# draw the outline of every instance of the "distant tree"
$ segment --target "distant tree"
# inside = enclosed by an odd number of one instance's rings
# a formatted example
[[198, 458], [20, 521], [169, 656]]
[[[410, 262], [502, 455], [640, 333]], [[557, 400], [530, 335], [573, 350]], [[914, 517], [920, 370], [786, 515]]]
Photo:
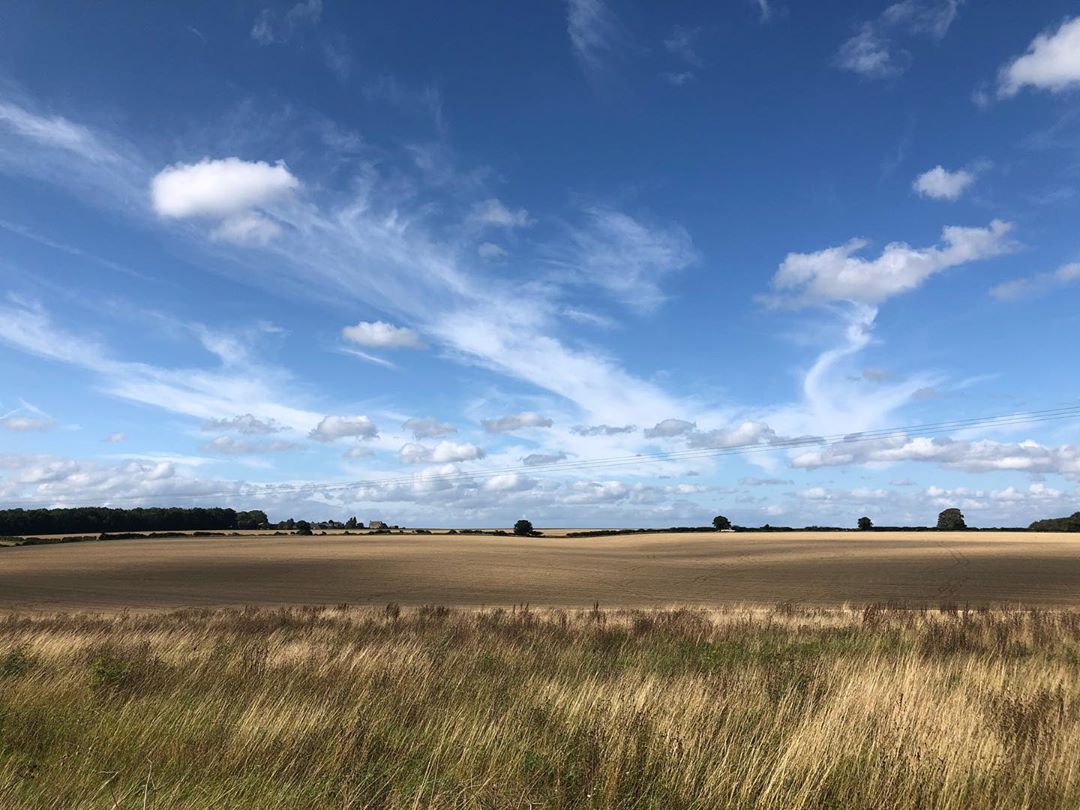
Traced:
[[1048, 532], [1080, 532], [1080, 512], [1076, 512], [1070, 516], [1059, 518], [1038, 520], [1029, 525], [1029, 530], [1033, 531]]
[[872, 521], [869, 517], [863, 516], [858, 519], [858, 529], [864, 531], [868, 531], [872, 529], [873, 525]]
[[730, 521], [726, 516], [718, 515], [713, 519], [712, 523], [715, 529], [719, 531], [729, 530], [733, 527]]
[[299, 535], [309, 536], [313, 534], [311, 524], [305, 520], [301, 520], [295, 522], [296, 534]]
[[358, 522], [356, 517], [352, 516], [346, 521], [345, 526], [346, 529], [354, 529], [358, 528]]
[[294, 530], [296, 527], [296, 522], [293, 518], [289, 518], [281, 524], [282, 528], [289, 530]]
[[949, 508], [942, 511], [939, 515], [937, 525], [937, 529], [942, 530], [962, 530], [967, 528], [963, 514], [958, 508]]
[[534, 530], [533, 525], [529, 520], [521, 519], [515, 523], [513, 531], [516, 536], [530, 536]]

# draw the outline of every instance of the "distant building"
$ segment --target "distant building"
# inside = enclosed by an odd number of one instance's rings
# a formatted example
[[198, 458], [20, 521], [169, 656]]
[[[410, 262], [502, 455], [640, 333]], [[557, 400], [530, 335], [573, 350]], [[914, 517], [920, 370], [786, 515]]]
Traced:
[[370, 530], [375, 531], [389, 528], [386, 523], [380, 520], [371, 520], [368, 525]]

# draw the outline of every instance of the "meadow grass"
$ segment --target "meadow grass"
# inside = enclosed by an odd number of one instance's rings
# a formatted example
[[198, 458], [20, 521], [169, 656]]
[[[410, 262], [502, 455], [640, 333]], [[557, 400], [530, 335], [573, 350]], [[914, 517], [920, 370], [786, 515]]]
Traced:
[[580, 808], [975, 808], [1080, 806], [1080, 612], [914, 610], [888, 607], [803, 609], [787, 604], [769, 608], [645, 611], [486, 610], [317, 608], [196, 610], [146, 615], [8, 615], [0, 620], [0, 808]]

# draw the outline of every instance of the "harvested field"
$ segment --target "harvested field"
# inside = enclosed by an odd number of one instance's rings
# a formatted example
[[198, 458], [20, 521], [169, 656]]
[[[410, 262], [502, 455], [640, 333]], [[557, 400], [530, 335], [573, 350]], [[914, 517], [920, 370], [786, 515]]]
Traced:
[[812, 605], [885, 602], [913, 605], [1080, 606], [1080, 536], [1067, 534], [1000, 533], [795, 533], [655, 534], [597, 538], [454, 536], [365, 536], [169, 538], [0, 549], [0, 609], [155, 609], [198, 606], [306, 604], [493, 606], [498, 605], [647, 607], [651, 606], [797, 602]]

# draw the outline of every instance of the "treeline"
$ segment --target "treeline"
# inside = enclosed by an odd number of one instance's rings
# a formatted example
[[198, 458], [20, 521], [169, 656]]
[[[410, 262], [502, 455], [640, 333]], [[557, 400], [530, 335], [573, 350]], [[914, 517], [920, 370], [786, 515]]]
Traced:
[[0, 510], [0, 535], [63, 534], [164, 531], [221, 530], [238, 530], [267, 528], [269, 524], [266, 513], [262, 510], [238, 511], [228, 508], [140, 508], [126, 509], [99, 507]]
[[1029, 528], [1033, 531], [1052, 532], [1080, 532], [1080, 512], [1075, 512], [1071, 516], [1065, 517], [1039, 520], [1032, 523]]

